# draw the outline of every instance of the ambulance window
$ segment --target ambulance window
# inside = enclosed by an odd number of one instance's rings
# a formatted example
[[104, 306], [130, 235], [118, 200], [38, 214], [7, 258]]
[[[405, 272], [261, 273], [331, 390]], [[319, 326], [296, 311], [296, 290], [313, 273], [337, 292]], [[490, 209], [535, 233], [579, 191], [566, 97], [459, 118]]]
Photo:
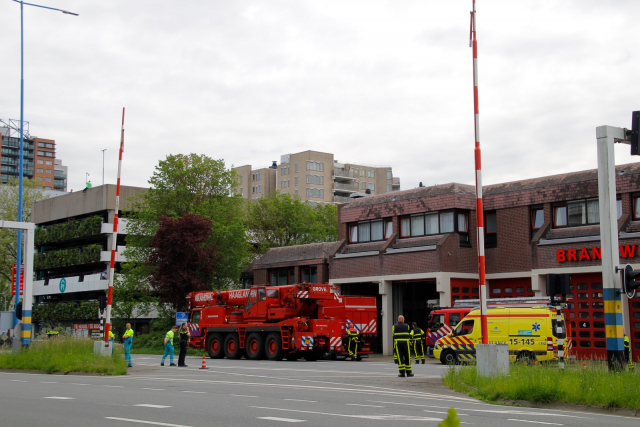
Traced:
[[460, 321], [461, 320], [460, 313], [450, 313], [449, 316], [449, 326], [455, 327]]
[[605, 323], [600, 321], [596, 321], [595, 323], [594, 321], [594, 328], [605, 328]]
[[190, 323], [197, 324], [199, 323], [200, 313], [200, 311], [194, 311], [191, 316], [191, 318]]
[[471, 334], [473, 332], [474, 324], [474, 320], [468, 320], [463, 322], [457, 327], [455, 331], [454, 336], [458, 336]]
[[606, 342], [602, 341], [596, 341], [595, 343], [595, 347], [598, 348], [606, 348]]
[[604, 312], [594, 312], [593, 315], [594, 318], [604, 318]]
[[[594, 309], [603, 309], [604, 307], [604, 303], [602, 302], [595, 302], [593, 303], [592, 304]], [[640, 314], [639, 312], [638, 314]]]

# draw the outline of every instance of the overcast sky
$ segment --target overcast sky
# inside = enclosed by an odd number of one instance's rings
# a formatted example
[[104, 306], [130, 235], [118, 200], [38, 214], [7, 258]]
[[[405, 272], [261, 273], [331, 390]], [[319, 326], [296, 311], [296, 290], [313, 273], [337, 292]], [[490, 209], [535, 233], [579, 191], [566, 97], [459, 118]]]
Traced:
[[[115, 183], [122, 107], [126, 108], [122, 185], [145, 186], [159, 160], [171, 154], [197, 153], [224, 160], [228, 166], [250, 164], [255, 168], [267, 167], [282, 154], [314, 150], [334, 153], [337, 160], [392, 167], [403, 189], [450, 182], [474, 184], [472, 51], [469, 45], [469, 15], [471, 0], [374, 1], [326, 0], [199, 1], [41, 0], [37, 3], [80, 13], [78, 17], [25, 5], [25, 120], [29, 121], [31, 134], [57, 141], [57, 155], [69, 168], [69, 189], [83, 189], [87, 171], [94, 186], [102, 183], [102, 149], [106, 148], [105, 183]], [[478, 0], [480, 124], [484, 184], [489, 184], [596, 168], [595, 128], [600, 125], [630, 127], [632, 110], [640, 110], [640, 41], [637, 21], [640, 16], [640, 1], [564, 0]], [[20, 119], [20, 5], [10, 0], [0, 0], [0, 39], [3, 47], [0, 62], [0, 119]], [[635, 162], [627, 145], [616, 148], [616, 164]]]

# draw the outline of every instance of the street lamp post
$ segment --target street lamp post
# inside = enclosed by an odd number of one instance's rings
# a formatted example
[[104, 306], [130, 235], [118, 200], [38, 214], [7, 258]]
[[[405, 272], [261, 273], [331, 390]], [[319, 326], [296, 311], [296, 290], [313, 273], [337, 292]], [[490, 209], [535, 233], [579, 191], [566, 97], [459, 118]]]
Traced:
[[[23, 6], [26, 5], [57, 11], [74, 16], [78, 16], [78, 14], [63, 10], [29, 3], [19, 0], [12, 0], [20, 4], [21, 12], [21, 77], [20, 100], [20, 125], [19, 170], [19, 190], [18, 213], [17, 221], [22, 223], [23, 179], [23, 166], [24, 156], [23, 152], [24, 136], [23, 130], [24, 110], [24, 43]], [[22, 230], [18, 228], [17, 249], [16, 272], [16, 277], [20, 277], [22, 258]], [[16, 285], [16, 291], [15, 304], [19, 303], [20, 295], [20, 287]], [[20, 322], [14, 316], [14, 324], [16, 325]]]
[[103, 160], [102, 177], [102, 185], [104, 185], [104, 165], [105, 155], [105, 151], [108, 149], [103, 149], [101, 150], [103, 154]]

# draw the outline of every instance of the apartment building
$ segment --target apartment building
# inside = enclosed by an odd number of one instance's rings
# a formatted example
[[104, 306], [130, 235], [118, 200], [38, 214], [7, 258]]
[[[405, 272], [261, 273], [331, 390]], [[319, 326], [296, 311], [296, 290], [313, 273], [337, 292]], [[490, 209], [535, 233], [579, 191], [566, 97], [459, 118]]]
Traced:
[[61, 159], [54, 159], [54, 189], [61, 191], [67, 191], [67, 186], [68, 166], [63, 165]]
[[270, 167], [257, 170], [252, 170], [250, 165], [234, 168], [239, 175], [239, 183], [238, 190], [246, 199], [255, 199], [276, 190], [299, 198], [306, 201], [318, 203], [347, 203], [353, 200], [349, 197], [355, 193], [381, 194], [400, 190], [400, 178], [393, 176], [393, 172], [390, 166], [381, 167], [349, 162], [339, 162], [334, 158], [334, 154], [309, 150], [298, 153], [281, 155], [280, 166], [275, 160]]
[[[28, 128], [28, 122], [24, 122], [23, 151], [23, 177], [30, 179], [39, 180], [43, 188], [49, 190], [62, 190], [61, 186], [55, 186], [54, 179], [55, 149], [55, 140], [40, 138], [29, 135]], [[5, 183], [11, 179], [19, 177], [19, 161], [20, 149], [19, 126], [16, 126], [14, 119], [8, 122], [0, 121], [0, 143], [1, 147], [0, 162], [0, 182]], [[65, 174], [65, 182], [64, 189], [66, 189], [66, 171]]]

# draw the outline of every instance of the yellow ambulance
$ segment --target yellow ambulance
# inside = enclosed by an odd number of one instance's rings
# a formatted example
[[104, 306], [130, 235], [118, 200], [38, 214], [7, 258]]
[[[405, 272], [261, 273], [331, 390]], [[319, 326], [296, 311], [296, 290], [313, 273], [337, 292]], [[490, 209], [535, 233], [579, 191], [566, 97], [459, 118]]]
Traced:
[[[521, 308], [503, 307], [498, 306], [487, 309], [488, 343], [507, 344], [511, 361], [521, 360], [526, 361], [545, 361], [557, 358], [556, 316], [556, 310], [547, 306]], [[442, 364], [450, 364], [462, 361], [475, 361], [476, 355], [475, 345], [482, 343], [480, 309], [476, 308], [469, 313], [462, 321], [458, 323], [453, 331], [436, 342], [434, 350], [434, 357], [440, 359]]]

